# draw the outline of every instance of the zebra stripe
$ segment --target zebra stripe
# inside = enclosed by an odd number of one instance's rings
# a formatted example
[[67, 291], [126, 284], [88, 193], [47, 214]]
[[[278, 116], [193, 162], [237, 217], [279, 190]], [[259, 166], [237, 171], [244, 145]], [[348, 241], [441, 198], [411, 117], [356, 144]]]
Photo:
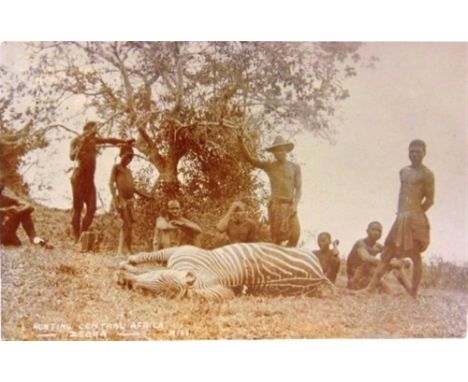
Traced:
[[160, 294], [179, 297], [186, 295], [196, 295], [208, 298], [222, 299], [244, 292], [251, 294], [280, 295], [318, 295], [324, 286], [333, 287], [323, 273], [319, 260], [315, 255], [296, 248], [283, 247], [268, 243], [238, 243], [211, 250], [206, 250], [191, 246], [171, 248], [152, 253], [143, 253], [129, 258], [129, 263], [135, 265], [147, 262], [153, 262], [167, 265], [166, 269], [145, 274], [145, 276], [131, 274], [123, 275], [122, 279], [127, 280], [134, 286], [154, 291]]

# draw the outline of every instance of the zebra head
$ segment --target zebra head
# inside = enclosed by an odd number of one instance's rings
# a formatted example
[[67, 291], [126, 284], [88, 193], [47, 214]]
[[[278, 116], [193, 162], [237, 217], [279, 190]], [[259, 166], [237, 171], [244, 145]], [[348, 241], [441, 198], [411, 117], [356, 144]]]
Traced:
[[158, 272], [158, 277], [153, 280], [151, 290], [157, 294], [169, 298], [179, 299], [188, 295], [196, 280], [195, 276], [191, 271], [168, 270], [163, 270]]
[[179, 299], [191, 295], [190, 291], [194, 284], [197, 278], [191, 271], [171, 270], [158, 270], [141, 274], [134, 274], [134, 266], [126, 266], [121, 268], [117, 275], [117, 282], [119, 285], [127, 287], [131, 289], [140, 289], [144, 291], [148, 291], [162, 297]]

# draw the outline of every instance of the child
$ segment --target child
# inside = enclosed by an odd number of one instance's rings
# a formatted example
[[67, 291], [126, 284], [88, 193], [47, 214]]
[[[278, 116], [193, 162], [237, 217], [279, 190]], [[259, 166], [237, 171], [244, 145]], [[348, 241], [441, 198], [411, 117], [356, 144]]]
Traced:
[[[337, 248], [339, 241], [335, 239], [332, 244], [331, 235], [327, 232], [323, 232], [318, 235], [317, 242], [320, 250], [314, 250], [313, 253], [317, 256], [319, 260], [325, 275], [331, 281], [335, 283], [336, 278], [340, 267], [340, 263], [339, 252]], [[333, 249], [330, 249], [330, 245], [332, 245]]]
[[133, 197], [135, 193], [144, 197], [151, 197], [142, 191], [135, 189], [133, 181], [133, 176], [131, 170], [127, 167], [133, 159], [134, 154], [131, 145], [122, 145], [120, 151], [121, 162], [113, 167], [110, 180], [110, 188], [113, 198], [113, 202], [122, 219], [122, 226], [120, 234], [118, 254], [127, 253], [132, 253], [132, 226], [135, 221], [135, 215], [133, 205]]

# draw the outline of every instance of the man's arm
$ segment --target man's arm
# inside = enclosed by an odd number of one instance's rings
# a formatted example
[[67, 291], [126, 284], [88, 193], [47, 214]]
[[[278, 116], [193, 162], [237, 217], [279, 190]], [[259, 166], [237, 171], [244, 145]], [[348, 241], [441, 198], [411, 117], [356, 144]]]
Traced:
[[357, 253], [360, 259], [364, 262], [376, 265], [379, 264], [380, 260], [376, 257], [371, 255], [367, 250], [364, 245], [361, 244], [357, 249]]
[[155, 199], [154, 196], [147, 192], [143, 190], [139, 189], [135, 189], [134, 192], [138, 195], [145, 198], [150, 199]]
[[295, 184], [295, 198], [294, 203], [295, 209], [297, 212], [297, 207], [301, 198], [302, 194], [302, 182], [301, 169], [299, 165], [295, 165], [296, 168], [294, 180]]
[[112, 169], [111, 175], [109, 183], [109, 187], [112, 195], [113, 201], [115, 202], [117, 201], [117, 197], [116, 180], [117, 173], [118, 169], [117, 166], [119, 165], [114, 165]]
[[424, 178], [424, 200], [422, 204], [421, 205], [422, 210], [425, 212], [434, 204], [435, 184], [434, 176], [432, 172], [428, 171]]
[[250, 163], [255, 167], [263, 169], [265, 169], [269, 166], [269, 162], [263, 161], [260, 160], [252, 156], [250, 152], [247, 148], [243, 139], [241, 135], [238, 136], [238, 137], [241, 150], [246, 160]]
[[232, 214], [237, 207], [239, 207], [244, 208], [244, 204], [241, 202], [237, 201], [232, 203], [228, 211], [218, 223], [216, 227], [219, 232], [224, 232], [226, 231], [228, 227], [229, 221], [231, 218]]
[[187, 229], [192, 231], [195, 233], [201, 233], [202, 231], [201, 227], [197, 224], [185, 218], [180, 218], [180, 219], [173, 221], [170, 222], [170, 224], [175, 225], [181, 228]]
[[156, 229], [159, 230], [175, 229], [176, 227], [172, 225], [163, 217], [158, 217], [156, 221]]
[[4, 187], [3, 191], [2, 192], [2, 198], [7, 201], [10, 205], [22, 208], [26, 208], [31, 207], [31, 205], [28, 201], [17, 195], [14, 191], [7, 187]]
[[79, 150], [81, 145], [80, 142], [81, 142], [79, 138], [76, 138], [72, 140], [70, 146], [70, 159], [73, 161], [77, 159], [78, 159]]
[[338, 247], [339, 243], [339, 239], [338, 241], [337, 239], [332, 242], [332, 252], [335, 256], [339, 256], [340, 253]]
[[13, 206], [4, 207], [0, 207], [0, 212], [5, 213], [7, 214], [12, 212], [16, 212], [18, 211], [18, 207], [15, 205], [11, 205]]
[[114, 138], [110, 138], [96, 137], [96, 144], [109, 144], [113, 145], [126, 144], [131, 144], [135, 142], [135, 140], [133, 139], [125, 140]]

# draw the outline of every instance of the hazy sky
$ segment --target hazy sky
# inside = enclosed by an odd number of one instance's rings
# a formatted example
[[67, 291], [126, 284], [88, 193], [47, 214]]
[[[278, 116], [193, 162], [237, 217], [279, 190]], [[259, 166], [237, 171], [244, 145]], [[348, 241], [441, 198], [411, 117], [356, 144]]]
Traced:
[[[368, 222], [376, 219], [383, 223], [385, 236], [395, 217], [399, 186], [398, 169], [408, 164], [407, 145], [413, 138], [421, 138], [427, 142], [426, 165], [434, 171], [436, 182], [436, 195], [435, 204], [428, 213], [432, 228], [432, 241], [426, 256], [439, 255], [448, 260], [460, 262], [467, 261], [467, 188], [467, 58], [467, 45], [463, 43], [367, 43], [361, 54], [376, 55], [379, 59], [375, 69], [361, 69], [357, 77], [346, 80], [351, 96], [343, 105], [337, 125], [336, 145], [308, 135], [295, 138], [295, 159], [302, 165], [303, 183], [303, 198], [299, 208], [299, 215], [308, 246], [316, 247], [312, 236], [322, 231], [328, 231], [341, 241], [340, 250], [344, 258], [356, 240], [364, 236]], [[49, 179], [54, 197], [53, 206], [68, 208], [71, 194], [68, 176], [63, 170], [73, 165], [68, 159], [68, 141], [47, 150], [51, 160], [27, 171], [25, 175], [28, 180]], [[99, 157], [96, 179], [98, 189], [105, 202], [109, 201], [108, 178], [118, 151], [109, 149]], [[51, 190], [34, 190], [33, 197], [50, 199]], [[2, 47], [2, 60], [11, 59], [12, 50]], [[80, 130], [82, 122], [91, 116], [83, 115], [73, 127]]]
[[303, 226], [315, 231], [328, 230], [335, 236], [342, 239], [342, 252], [347, 252], [355, 239], [365, 236], [366, 224], [373, 220], [382, 221], [385, 236], [395, 217], [399, 187], [399, 169], [409, 163], [407, 145], [414, 138], [424, 139], [427, 144], [426, 164], [435, 173], [436, 187], [435, 205], [427, 212], [432, 228], [431, 234], [432, 242], [427, 253], [440, 255], [447, 259], [463, 262], [467, 260], [467, 188], [467, 49], [466, 43], [368, 43], [363, 52], [377, 56], [380, 60], [374, 70], [362, 70], [357, 77], [347, 82], [352, 96], [344, 104], [341, 121], [338, 125], [337, 143], [333, 146], [316, 139], [301, 139], [297, 149], [297, 157], [303, 166], [304, 198], [300, 211]]

